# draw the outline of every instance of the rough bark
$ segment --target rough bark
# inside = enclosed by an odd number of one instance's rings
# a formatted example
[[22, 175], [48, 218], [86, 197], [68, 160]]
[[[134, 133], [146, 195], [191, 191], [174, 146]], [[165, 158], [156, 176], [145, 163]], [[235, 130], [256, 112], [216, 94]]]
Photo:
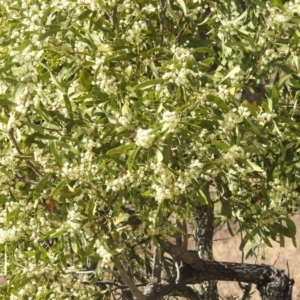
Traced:
[[273, 267], [267, 265], [245, 264], [241, 263], [221, 262], [210, 260], [201, 259], [196, 251], [185, 251], [181, 248], [169, 242], [165, 245], [165, 251], [174, 257], [181, 260], [183, 263], [183, 267], [179, 270], [181, 271], [179, 284], [194, 284], [201, 283], [205, 281], [215, 280], [230, 281], [236, 281], [256, 284], [257, 288], [261, 295], [263, 300], [292, 300], [292, 289], [294, 281], [284, 274], [284, 272]]
[[[214, 225], [214, 220], [213, 205], [212, 203], [209, 205], [201, 205], [197, 207], [196, 228], [196, 248], [198, 252], [199, 257], [203, 259], [210, 260], [214, 259], [213, 258], [212, 245]], [[201, 292], [202, 299], [207, 300], [219, 300], [217, 285], [217, 281], [205, 281], [201, 284], [202, 294]]]

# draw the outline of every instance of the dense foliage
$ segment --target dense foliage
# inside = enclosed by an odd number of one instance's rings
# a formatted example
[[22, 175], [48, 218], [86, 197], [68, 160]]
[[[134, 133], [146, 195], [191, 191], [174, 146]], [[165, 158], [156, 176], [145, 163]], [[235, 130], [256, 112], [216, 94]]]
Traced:
[[[290, 218], [297, 207], [300, 187], [298, 102], [300, 86], [299, 67], [300, 1], [260, 0], [244, 1], [210, 0], [43, 0], [1, 0], [0, 5], [0, 206], [0, 274], [9, 280], [9, 284], [1, 288], [1, 293], [13, 299], [86, 299], [94, 295], [106, 297], [112, 293], [112, 286], [95, 288], [94, 284], [102, 278], [119, 282], [112, 265], [121, 260], [127, 273], [138, 284], [146, 283], [151, 276], [151, 244], [158, 247], [176, 233], [175, 219], [193, 221], [195, 205], [221, 203], [219, 219], [237, 218], [245, 235], [242, 247], [246, 242], [270, 244], [270, 239], [276, 240], [284, 247], [284, 237], [295, 239], [296, 228]], [[216, 197], [211, 199], [210, 186], [216, 191]]]

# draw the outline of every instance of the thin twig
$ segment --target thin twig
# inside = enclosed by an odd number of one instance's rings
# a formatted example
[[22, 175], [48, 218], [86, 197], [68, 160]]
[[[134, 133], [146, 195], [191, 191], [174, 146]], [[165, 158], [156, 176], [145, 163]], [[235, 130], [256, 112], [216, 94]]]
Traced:
[[287, 267], [288, 273], [288, 277], [290, 277], [290, 271], [289, 267], [288, 260], [285, 261]]
[[[244, 285], [240, 282], [238, 282], [239, 287], [240, 287], [243, 292], [243, 296], [241, 300], [245, 300], [249, 299], [250, 294], [252, 286], [252, 284], [250, 283]], [[241, 262], [244, 263], [244, 246], [241, 250], [242, 253]], [[241, 241], [243, 241], [243, 233], [241, 230]], [[240, 221], [239, 223], [240, 227], [241, 227]]]
[[[13, 144], [19, 155], [24, 155], [24, 154], [19, 147], [19, 146], [14, 136], [14, 128], [11, 128], [9, 131], [9, 135], [10, 139]], [[42, 178], [43, 176], [43, 175], [30, 160], [25, 160], [26, 164], [31, 168], [38, 177]]]
[[19, 173], [17, 173], [16, 172], [15, 177], [21, 181], [25, 182], [26, 183], [32, 184], [33, 185], [37, 185], [38, 183], [38, 182], [28, 179], [24, 177]]
[[144, 295], [148, 298], [150, 298], [155, 294], [156, 290], [161, 278], [161, 261], [160, 252], [158, 247], [155, 247], [154, 252], [153, 263], [152, 278], [145, 288], [144, 293]]
[[165, 0], [160, 0], [161, 13], [160, 26], [161, 35], [160, 40], [160, 47], [163, 47], [164, 41], [164, 29], [165, 19], [167, 4]]
[[277, 257], [274, 263], [273, 264], [274, 267], [277, 262], [280, 256], [280, 252], [279, 252]]

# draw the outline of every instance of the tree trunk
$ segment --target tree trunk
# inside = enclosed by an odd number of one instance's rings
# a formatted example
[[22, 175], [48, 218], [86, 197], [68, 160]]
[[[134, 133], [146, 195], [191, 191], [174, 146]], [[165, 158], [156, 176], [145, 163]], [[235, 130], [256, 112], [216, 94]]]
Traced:
[[[201, 205], [197, 207], [196, 228], [196, 248], [198, 252], [199, 258], [207, 260], [213, 260], [212, 244], [214, 229], [214, 218], [213, 205], [212, 203], [209, 205]], [[204, 281], [201, 285], [202, 292], [201, 297], [204, 300], [218, 300], [219, 298], [217, 287], [217, 281]]]

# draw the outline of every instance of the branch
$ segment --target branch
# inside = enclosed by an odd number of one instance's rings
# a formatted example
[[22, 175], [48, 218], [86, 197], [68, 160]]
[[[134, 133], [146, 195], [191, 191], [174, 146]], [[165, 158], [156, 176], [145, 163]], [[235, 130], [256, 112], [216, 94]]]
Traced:
[[256, 284], [258, 289], [265, 300], [277, 299], [278, 300], [291, 300], [292, 290], [294, 280], [285, 275], [283, 271], [281, 271], [276, 268], [267, 265], [247, 264], [242, 263], [220, 262], [209, 260], [200, 259], [198, 255], [197, 251], [185, 251], [181, 248], [167, 241], [164, 250], [174, 257], [183, 261], [184, 267], [180, 269], [181, 273], [180, 278], [180, 283], [191, 284], [201, 283], [210, 280], [237, 281]]
[[127, 285], [131, 292], [134, 296], [135, 297], [140, 300], [146, 300], [148, 299], [136, 286], [132, 280], [128, 275], [125, 270], [121, 261], [118, 256], [114, 256], [114, 260], [119, 271], [118, 274], [124, 283]]
[[150, 298], [155, 294], [157, 287], [158, 283], [160, 282], [161, 272], [161, 257], [159, 257], [160, 253], [159, 249], [156, 247], [154, 251], [153, 268], [152, 276], [152, 280], [148, 283], [144, 291], [144, 295], [148, 298]]

